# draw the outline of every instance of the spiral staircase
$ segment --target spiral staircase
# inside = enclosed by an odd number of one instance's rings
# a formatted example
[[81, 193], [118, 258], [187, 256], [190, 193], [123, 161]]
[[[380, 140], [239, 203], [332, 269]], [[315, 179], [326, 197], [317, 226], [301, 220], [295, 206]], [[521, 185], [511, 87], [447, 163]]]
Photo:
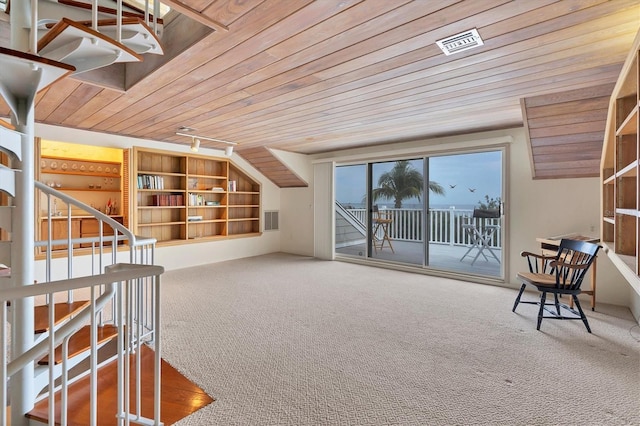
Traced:
[[[137, 237], [121, 224], [89, 206], [34, 180], [34, 101], [37, 93], [71, 75], [122, 62], [141, 61], [146, 54], [162, 54], [160, 20], [118, 1], [115, 10], [107, 0], [102, 4], [68, 0], [25, 0], [10, 2], [11, 26], [27, 28], [26, 32], [12, 31], [12, 49], [0, 48], [0, 93], [11, 110], [11, 124], [0, 120], [0, 263], [0, 314], [5, 325], [0, 331], [0, 424], [52, 424], [70, 425], [171, 424], [213, 400], [161, 359], [160, 312], [160, 278], [164, 268], [154, 264], [155, 240]], [[36, 242], [33, 223], [34, 201], [37, 197], [46, 200], [50, 230], [53, 200], [62, 200], [67, 207], [66, 224], [71, 229], [71, 207], [95, 218], [99, 224], [99, 236], [79, 239], [70, 237], [54, 241], [50, 234]], [[81, 243], [92, 248], [79, 254], [75, 248]], [[35, 283], [36, 270], [47, 278]], [[36, 263], [35, 252], [43, 254], [44, 259]], [[188, 405], [175, 401], [177, 397], [188, 400]], [[53, 253], [53, 246], [65, 248]]]

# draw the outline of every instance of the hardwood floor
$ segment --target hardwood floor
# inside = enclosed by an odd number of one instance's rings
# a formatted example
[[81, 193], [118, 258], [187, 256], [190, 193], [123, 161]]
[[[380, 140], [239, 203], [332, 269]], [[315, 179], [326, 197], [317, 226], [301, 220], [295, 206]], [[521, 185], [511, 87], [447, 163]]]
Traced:
[[[90, 349], [90, 326], [85, 326], [72, 336], [69, 342], [68, 352], [70, 358]], [[99, 345], [117, 336], [117, 327], [110, 325], [107, 325], [97, 328], [97, 341]], [[62, 361], [62, 345], [56, 348], [54, 363], [59, 365]], [[49, 356], [47, 355], [37, 363], [41, 365], [49, 365]]]
[[[89, 305], [89, 301], [77, 301], [70, 303], [56, 303], [54, 313], [56, 325], [67, 319], [75, 313]], [[35, 307], [34, 314], [34, 333], [42, 333], [47, 331], [49, 326], [48, 320], [49, 310], [48, 305], [39, 305]]]
[[[161, 421], [167, 426], [178, 421], [214, 401], [215, 400], [166, 362], [162, 361]], [[115, 361], [99, 369], [98, 386], [98, 393], [99, 397], [97, 413], [97, 424], [101, 426], [116, 425], [117, 393], [117, 365]], [[70, 386], [69, 397], [69, 409], [68, 426], [85, 426], [89, 424], [90, 411], [90, 382], [88, 376]], [[142, 381], [142, 416], [151, 418], [153, 411], [153, 365], [154, 351], [143, 345], [141, 353]], [[28, 418], [46, 423], [48, 419], [48, 400], [39, 402], [32, 411], [27, 414]], [[60, 393], [55, 395], [55, 408], [56, 424], [60, 423]], [[132, 397], [131, 403], [132, 413], [136, 413], [135, 406], [135, 401]], [[132, 357], [131, 369], [135, 369], [135, 357]], [[131, 383], [132, 394], [135, 385]]]

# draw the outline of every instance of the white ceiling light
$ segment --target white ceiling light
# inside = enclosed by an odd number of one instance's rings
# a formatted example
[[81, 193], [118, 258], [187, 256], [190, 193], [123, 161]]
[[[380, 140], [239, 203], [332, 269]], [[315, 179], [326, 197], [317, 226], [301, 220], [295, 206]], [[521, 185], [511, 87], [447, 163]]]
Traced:
[[201, 142], [199, 138], [192, 137], [192, 141], [190, 149], [192, 149], [190, 150], [196, 152], [198, 151], [200, 146], [200, 142]]
[[[201, 140], [205, 140], [210, 141], [217, 142], [225, 144], [230, 146], [225, 147], [225, 155], [231, 156], [233, 152], [233, 146], [239, 143], [218, 139], [212, 138], [190, 134], [180, 132], [176, 132], [176, 135], [184, 136], [192, 138], [191, 147], [191, 151], [197, 152], [200, 146]], [[182, 127], [177, 130], [183, 129]]]
[[476, 28], [436, 41], [436, 43], [447, 56], [484, 45], [484, 43]]

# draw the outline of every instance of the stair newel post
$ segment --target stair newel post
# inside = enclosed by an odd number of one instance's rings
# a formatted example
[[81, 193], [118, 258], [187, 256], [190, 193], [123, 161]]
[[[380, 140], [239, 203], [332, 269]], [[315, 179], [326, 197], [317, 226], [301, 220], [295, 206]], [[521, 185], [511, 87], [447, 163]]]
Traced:
[[156, 425], [160, 425], [161, 399], [161, 342], [160, 329], [161, 309], [160, 286], [160, 275], [156, 275], [150, 278], [154, 281], [152, 286], [155, 297], [153, 305], [155, 306], [154, 319], [153, 340], [154, 338], [155, 360], [154, 400], [154, 417]]
[[116, 39], [118, 43], [122, 43], [122, 36], [121, 38], [122, 30], [122, 0], [117, 0], [116, 22]]
[[[48, 293], [47, 297], [50, 303], [48, 313], [48, 329], [49, 337], [48, 335], [49, 360], [55, 360], [55, 350], [56, 346], [55, 341], [55, 336], [56, 332], [55, 327], [55, 293]], [[48, 391], [50, 396], [51, 396], [55, 395], [55, 376], [54, 367], [55, 361], [49, 363], [48, 370], [49, 376]], [[55, 419], [55, 398], [50, 397], [49, 402], [48, 411], [49, 419]]]
[[29, 41], [30, 49], [31, 53], [37, 54], [38, 26], [37, 21], [38, 23], [38, 11], [37, 0], [31, 0], [31, 21]]
[[[12, 232], [11, 258], [12, 262], [12, 285], [17, 286], [31, 285], [34, 281], [35, 259], [34, 261], [35, 237], [33, 219], [35, 205], [34, 200], [34, 110], [35, 87], [39, 86], [35, 83], [33, 93], [20, 96], [15, 95], [11, 100], [4, 98], [12, 109], [11, 120], [17, 131], [21, 132], [21, 158], [18, 162], [21, 172], [16, 174], [16, 188], [14, 200], [15, 216], [24, 219], [15, 221]], [[30, 363], [12, 376], [10, 385], [11, 411], [11, 423], [17, 425], [24, 423], [24, 415], [34, 407], [34, 364]], [[32, 297], [18, 299], [13, 302], [12, 343], [12, 352], [15, 356], [28, 350], [34, 343], [34, 301]], [[11, 48], [26, 50], [29, 46], [30, 35], [38, 30], [31, 27], [30, 21], [36, 9], [32, 6], [37, 0], [13, 2], [10, 16], [11, 26]], [[42, 73], [34, 73], [30, 78], [35, 79], [38, 84]]]
[[154, 21], [153, 26], [153, 30], [156, 35], [158, 34], [158, 17], [160, 13], [160, 1], [158, 0], [154, 0], [154, 8], [153, 17]]
[[142, 329], [143, 319], [143, 304], [144, 300], [142, 291], [143, 287], [144, 278], [135, 279], [136, 287], [136, 296], [135, 317], [137, 317], [136, 328], [136, 396], [136, 411], [139, 416], [142, 411], [141, 392], [142, 388], [141, 379], [141, 352], [140, 347], [142, 344], [141, 337], [143, 333]]
[[62, 365], [61, 388], [60, 412], [61, 416], [60, 424], [63, 426], [66, 426], [68, 422], [68, 369], [69, 347], [69, 342], [72, 336], [73, 335], [68, 335], [64, 340], [62, 344]]
[[[16, 217], [25, 218], [15, 222], [13, 230], [13, 242], [11, 246], [12, 272], [12, 279], [15, 286], [22, 286], [31, 285], [34, 281], [34, 244], [35, 238], [33, 222], [34, 208], [34, 127], [33, 104], [27, 100], [18, 100], [18, 111], [20, 116], [17, 120], [16, 127], [22, 134], [22, 160], [20, 165], [21, 171], [16, 177], [16, 196], [14, 200]], [[34, 338], [33, 334], [34, 326], [34, 298], [23, 298], [15, 301], [13, 309], [12, 336], [13, 354], [20, 354], [29, 349], [33, 344]], [[11, 383], [12, 424], [21, 424], [24, 420], [24, 415], [33, 408], [34, 402], [33, 379], [34, 367], [33, 362], [12, 376]]]
[[97, 373], [97, 326], [96, 321], [97, 317], [96, 304], [97, 295], [96, 294], [96, 286], [92, 286], [90, 292], [90, 299], [91, 303], [90, 308], [91, 311], [90, 322], [90, 384], [91, 388], [90, 393], [90, 416], [91, 424], [97, 424], [97, 384], [98, 380]]
[[98, 0], [93, 0], [92, 3], [92, 29], [96, 31], [98, 31]]
[[[6, 327], [0, 327], [0, 349], [1, 375], [2, 379], [7, 377], [7, 338]], [[7, 405], [8, 399], [7, 390], [8, 392], [7, 384], [7, 380], [3, 380], [0, 384], [0, 414], [1, 418], [6, 419], [7, 417]], [[0, 310], [0, 320], [3, 324], [7, 324], [8, 317], [7, 314], [7, 302], [2, 299]]]

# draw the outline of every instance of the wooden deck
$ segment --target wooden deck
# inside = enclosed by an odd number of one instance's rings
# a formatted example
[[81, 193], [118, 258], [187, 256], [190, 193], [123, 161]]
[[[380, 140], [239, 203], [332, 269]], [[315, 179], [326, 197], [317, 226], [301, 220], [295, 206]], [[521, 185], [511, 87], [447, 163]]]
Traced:
[[[470, 274], [494, 277], [502, 277], [502, 265], [485, 250], [486, 260], [481, 254], [472, 265], [473, 259], [478, 251], [475, 249], [463, 259], [462, 258], [469, 247], [459, 246], [453, 246], [442, 244], [429, 244], [429, 261], [426, 268]], [[397, 262], [420, 266], [424, 265], [424, 257], [422, 243], [401, 241], [392, 241], [394, 251], [393, 253], [386, 243], [382, 249], [374, 250], [370, 257], [373, 259]], [[343, 255], [353, 257], [366, 257], [366, 244], [363, 243], [342, 248], [336, 249], [336, 255]], [[492, 249], [498, 258], [502, 258], [501, 249]]]

